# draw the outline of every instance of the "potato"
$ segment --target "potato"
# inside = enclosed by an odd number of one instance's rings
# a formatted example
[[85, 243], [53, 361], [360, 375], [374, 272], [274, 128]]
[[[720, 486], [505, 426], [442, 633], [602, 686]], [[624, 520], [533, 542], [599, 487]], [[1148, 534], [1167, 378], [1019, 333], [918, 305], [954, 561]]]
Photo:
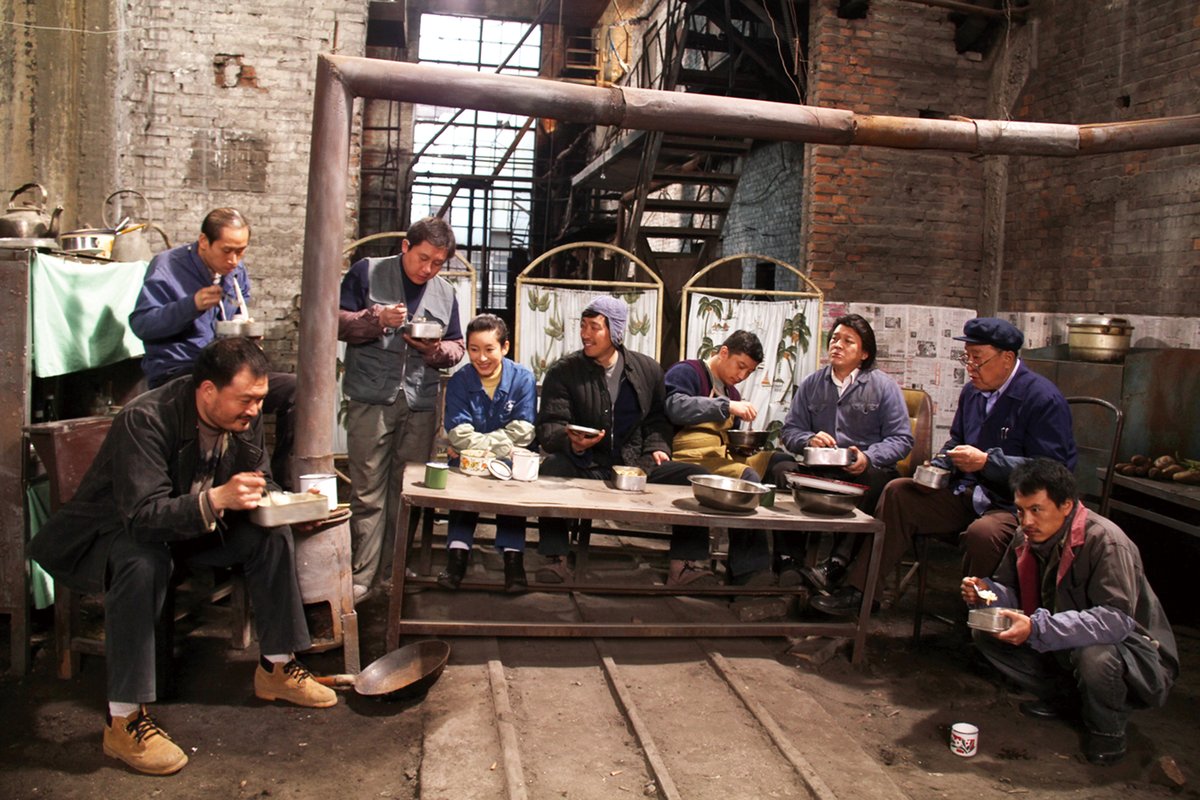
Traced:
[[1159, 469], [1163, 469], [1176, 463], [1175, 459], [1170, 455], [1163, 455], [1154, 460], [1153, 465]]
[[1144, 465], [1149, 466], [1151, 461], [1147, 456], [1140, 454], [1136, 454], [1131, 457], [1130, 462], [1131, 463], [1138, 466]]
[[1149, 468], [1147, 475], [1150, 479], [1160, 480], [1162, 475], [1162, 470], [1155, 466]]
[[1149, 462], [1142, 464], [1134, 464], [1133, 467], [1132, 475], [1138, 477], [1147, 477], [1150, 469]]
[[1172, 477], [1173, 481], [1191, 485], [1200, 485], [1200, 469], [1190, 469], [1175, 473]]
[[1162, 469], [1162, 475], [1164, 479], [1170, 479], [1176, 474], [1187, 470], [1187, 467], [1176, 463]]

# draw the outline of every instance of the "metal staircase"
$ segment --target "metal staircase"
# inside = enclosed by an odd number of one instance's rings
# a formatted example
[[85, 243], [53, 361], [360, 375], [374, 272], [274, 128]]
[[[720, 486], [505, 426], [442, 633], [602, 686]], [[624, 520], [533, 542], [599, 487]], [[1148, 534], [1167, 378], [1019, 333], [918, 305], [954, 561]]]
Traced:
[[[636, 253], [654, 267], [669, 258], [675, 268], [702, 265], [716, 255], [724, 223], [753, 138], [733, 138], [609, 130], [600, 154], [573, 178], [575, 198], [573, 228], [606, 229], [611, 240]], [[798, 100], [801, 88], [783, 65], [780, 54], [791, 51], [802, 38], [787, 21], [797, 15], [782, 13], [792, 0], [664, 0], [665, 14], [647, 30], [640, 59], [625, 78], [631, 86], [723, 96]]]

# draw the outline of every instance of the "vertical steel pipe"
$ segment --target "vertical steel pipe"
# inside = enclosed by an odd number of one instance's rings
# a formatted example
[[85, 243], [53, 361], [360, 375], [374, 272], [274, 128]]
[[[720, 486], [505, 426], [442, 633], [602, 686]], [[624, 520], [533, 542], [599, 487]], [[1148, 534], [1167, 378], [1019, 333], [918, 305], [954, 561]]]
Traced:
[[333, 464], [332, 441], [335, 417], [337, 324], [340, 267], [346, 227], [346, 206], [353, 95], [339, 75], [334, 61], [324, 56], [318, 59], [311, 144], [301, 285], [301, 306], [297, 366], [296, 435], [292, 474], [331, 471]]

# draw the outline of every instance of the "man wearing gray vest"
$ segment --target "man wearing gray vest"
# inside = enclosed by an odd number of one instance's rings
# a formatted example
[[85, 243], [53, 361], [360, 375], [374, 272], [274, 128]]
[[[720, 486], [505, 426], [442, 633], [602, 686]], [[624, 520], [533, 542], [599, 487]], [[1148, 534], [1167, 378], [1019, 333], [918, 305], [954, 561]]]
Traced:
[[[346, 420], [351, 494], [354, 601], [367, 595], [383, 561], [387, 534], [392, 531], [405, 462], [428, 460], [435, 431], [435, 411], [440, 369], [451, 367], [461, 359], [465, 351], [454, 290], [438, 273], [455, 252], [456, 240], [448, 222], [429, 216], [411, 225], [399, 256], [360, 260], [353, 265], [342, 281], [339, 316], [339, 338], [347, 343], [343, 391], [349, 400]], [[441, 340], [414, 339], [398, 330], [408, 319], [439, 322], [446, 329]]]

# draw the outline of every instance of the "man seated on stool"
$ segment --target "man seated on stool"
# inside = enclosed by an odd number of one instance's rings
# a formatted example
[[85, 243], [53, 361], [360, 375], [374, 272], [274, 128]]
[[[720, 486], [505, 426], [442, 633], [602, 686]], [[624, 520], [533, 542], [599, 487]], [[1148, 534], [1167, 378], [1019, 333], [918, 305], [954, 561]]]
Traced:
[[[974, 641], [984, 655], [1004, 675], [1038, 698], [1019, 704], [1022, 713], [1042, 720], [1081, 715], [1085, 730], [1084, 753], [1089, 762], [1100, 765], [1116, 764], [1126, 753], [1126, 725], [1131, 709], [1162, 707], [1179, 670], [1176, 642], [1164, 612], [1145, 576], [1138, 549], [1112, 521], [1091, 512], [1078, 501], [1073, 474], [1059, 462], [1039, 458], [1018, 466], [1010, 477], [1020, 525], [993, 578], [969, 576], [962, 580], [961, 595], [969, 606], [995, 605], [1012, 626], [998, 633], [973, 630]], [[982, 591], [990, 591], [995, 597], [980, 598]]]
[[[744, 423], [751, 425], [759, 413], [753, 404], [742, 399], [737, 388], [763, 361], [763, 346], [755, 333], [739, 330], [731, 334], [710, 358], [681, 361], [672, 366], [665, 374], [666, 389], [665, 412], [670, 422], [678, 428], [672, 441], [673, 457], [676, 461], [695, 464], [718, 475], [756, 482], [761, 481], [775, 459], [788, 460], [787, 454], [764, 450], [747, 457], [730, 455], [726, 431]], [[733, 583], [740, 585], [770, 585], [774, 582], [766, 531], [730, 530], [729, 572]]]
[[[895, 569], [915, 535], [961, 535], [961, 546], [964, 551], [963, 575], [992, 575], [1016, 529], [1009, 478], [1015, 467], [1034, 457], [1049, 457], [1073, 469], [1077, 460], [1070, 409], [1058, 388], [1048, 379], [1032, 371], [1021, 362], [1018, 353], [1025, 340], [1021, 330], [999, 318], [975, 318], [965, 322], [963, 335], [954, 339], [966, 343], [961, 359], [969, 381], [961, 391], [947, 442], [932, 463], [952, 471], [949, 487], [933, 490], [904, 477], [887, 483], [874, 515], [885, 524], [885, 536], [879, 567], [879, 583]], [[812, 607], [828, 614], [850, 616], [858, 614], [867, 573], [869, 548], [862, 548], [849, 567], [845, 586], [830, 595], [813, 598]]]
[[[664, 413], [664, 375], [657, 361], [623, 347], [629, 308], [624, 301], [604, 294], [593, 299], [581, 315], [580, 326], [582, 349], [559, 358], [545, 374], [536, 425], [538, 442], [550, 455], [542, 466], [541, 475], [612, 480], [614, 466], [641, 467], [647, 474], [647, 482], [686, 485], [688, 475], [708, 473], [703, 468], [670, 460], [672, 428]], [[709, 551], [708, 530], [700, 527], [676, 526], [671, 539], [667, 585], [717, 585], [716, 577], [708, 567]], [[573, 574], [567, 562], [568, 542], [565, 519], [543, 518], [538, 551], [548, 562], [535, 573], [539, 582], [560, 583], [569, 581]], [[570, 424], [596, 429], [596, 434], [566, 428]]]
[[[146, 351], [141, 363], [149, 388], [154, 389], [179, 376], [190, 373], [201, 350], [215, 338], [217, 320], [234, 318], [240, 311], [237, 292], [248, 302], [251, 292], [249, 275], [242, 259], [250, 241], [251, 227], [241, 212], [232, 208], [220, 208], [210, 211], [203, 220], [199, 240], [158, 253], [150, 262], [133, 312], [129, 316], [130, 327], [143, 342]], [[295, 375], [273, 371], [269, 377], [270, 387], [262, 411], [275, 417], [275, 441], [271, 467], [277, 483], [291, 488], [290, 459], [294, 437]]]
[[102, 750], [141, 772], [156, 775], [174, 774], [187, 763], [187, 757], [149, 714], [145, 704], [156, 701], [155, 631], [170, 585], [174, 561], [214, 567], [241, 567], [254, 609], [262, 656], [254, 676], [254, 694], [263, 700], [281, 699], [304, 707], [328, 707], [338, 703], [334, 691], [318, 684], [293, 655], [311, 646], [296, 575], [290, 527], [261, 528], [250, 521], [248, 513], [273, 484], [264, 447], [260, 410], [268, 389], [268, 361], [256, 344], [241, 337], [214, 341], [200, 353], [193, 373], [136, 397], [119, 414], [74, 497], [48, 520], [30, 546], [31, 555], [61, 584], [82, 592], [104, 592], [108, 709]]

